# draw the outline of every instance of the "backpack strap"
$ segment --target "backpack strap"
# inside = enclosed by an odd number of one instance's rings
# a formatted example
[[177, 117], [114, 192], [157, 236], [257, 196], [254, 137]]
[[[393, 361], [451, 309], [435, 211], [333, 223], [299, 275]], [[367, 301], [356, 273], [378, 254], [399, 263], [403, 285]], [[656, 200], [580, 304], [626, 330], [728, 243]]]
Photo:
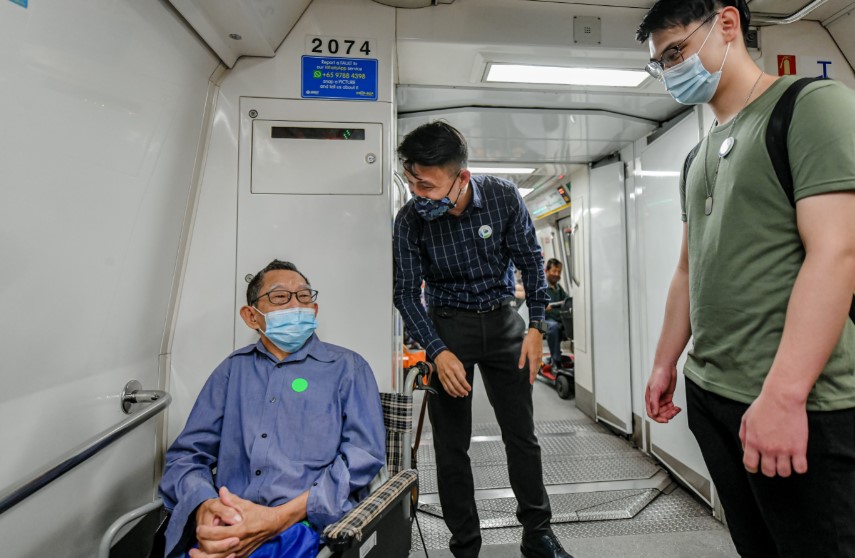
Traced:
[[684, 162], [682, 172], [682, 181], [681, 188], [686, 189], [687, 179], [688, 173], [692, 163], [696, 156], [700, 148], [701, 142], [698, 142], [687, 155]]
[[682, 170], [681, 181], [679, 185], [680, 193], [681, 209], [684, 220], [687, 216], [687, 179], [689, 170], [698, 152], [702, 142], [698, 142], [687, 155], [684, 161]]
[[[795, 208], [794, 188], [792, 172], [790, 167], [787, 142], [789, 129], [791, 123], [795, 105], [798, 96], [807, 85], [826, 78], [819, 77], [815, 78], [802, 78], [792, 83], [778, 101], [771, 114], [766, 133], [766, 146], [777, 177], [782, 188], [787, 196], [791, 206]], [[855, 323], [855, 294], [850, 307], [849, 316], [852, 322]]]
[[766, 146], [774, 169], [780, 184], [786, 194], [791, 206], [795, 207], [793, 178], [789, 162], [787, 139], [796, 101], [801, 91], [809, 84], [825, 78], [802, 78], [791, 84], [781, 97], [772, 111], [766, 132]]

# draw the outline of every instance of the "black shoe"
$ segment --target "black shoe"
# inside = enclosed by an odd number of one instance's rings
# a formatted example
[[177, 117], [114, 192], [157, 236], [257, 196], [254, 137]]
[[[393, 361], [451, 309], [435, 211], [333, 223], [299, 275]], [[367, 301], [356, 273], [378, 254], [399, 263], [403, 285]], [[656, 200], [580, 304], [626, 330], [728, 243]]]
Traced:
[[574, 558], [570, 554], [565, 551], [559, 541], [552, 532], [548, 532], [539, 535], [523, 538], [520, 548], [522, 555], [527, 558]]

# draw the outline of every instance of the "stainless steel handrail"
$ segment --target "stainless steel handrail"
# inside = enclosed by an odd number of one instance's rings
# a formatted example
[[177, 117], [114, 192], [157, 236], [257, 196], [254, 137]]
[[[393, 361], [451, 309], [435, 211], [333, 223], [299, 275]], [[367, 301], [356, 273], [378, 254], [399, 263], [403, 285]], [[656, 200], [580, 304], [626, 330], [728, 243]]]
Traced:
[[0, 492], [0, 514], [4, 513], [14, 506], [85, 461], [168, 407], [172, 399], [168, 392], [157, 390], [136, 390], [124, 393], [122, 397], [136, 403], [144, 401], [155, 401], [152, 405], [94, 436], [38, 470], [27, 479], [14, 484]]
[[406, 181], [397, 171], [393, 171], [393, 181], [400, 194], [400, 200], [398, 209], [404, 206], [408, 200], [408, 196], [410, 193]]
[[752, 14], [751, 23], [762, 24], [769, 24], [784, 25], [793, 23], [799, 21], [817, 8], [824, 4], [829, 0], [814, 0], [800, 10], [788, 16], [781, 17], [761, 14]]

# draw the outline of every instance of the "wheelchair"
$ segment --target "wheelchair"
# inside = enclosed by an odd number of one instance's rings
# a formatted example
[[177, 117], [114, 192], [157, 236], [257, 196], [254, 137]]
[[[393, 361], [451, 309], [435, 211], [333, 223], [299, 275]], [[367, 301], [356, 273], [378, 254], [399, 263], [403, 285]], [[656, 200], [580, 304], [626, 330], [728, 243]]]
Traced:
[[[413, 468], [412, 429], [412, 394], [414, 389], [433, 391], [429, 386], [429, 376], [432, 370], [432, 364], [420, 362], [407, 370], [404, 393], [380, 393], [386, 432], [386, 465], [372, 482], [369, 495], [339, 521], [326, 527], [323, 532], [324, 542], [317, 558], [406, 557], [411, 547], [411, 529], [418, 497], [418, 472]], [[98, 558], [163, 558], [165, 547], [165, 532], [169, 516], [159, 498], [125, 514], [116, 520], [103, 535], [99, 548]], [[135, 520], [140, 520], [122, 538], [114, 543], [116, 536]]]

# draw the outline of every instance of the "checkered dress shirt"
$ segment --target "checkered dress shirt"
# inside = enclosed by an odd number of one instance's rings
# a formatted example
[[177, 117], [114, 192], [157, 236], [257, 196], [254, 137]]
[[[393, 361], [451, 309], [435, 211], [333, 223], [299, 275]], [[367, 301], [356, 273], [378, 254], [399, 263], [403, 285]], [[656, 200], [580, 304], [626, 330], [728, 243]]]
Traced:
[[411, 200], [399, 212], [395, 220], [393, 242], [394, 264], [394, 302], [411, 334], [424, 346], [429, 357], [433, 358], [446, 348], [429, 319], [420, 299], [421, 285], [424, 279], [426, 300], [429, 306], [446, 306], [469, 310], [484, 310], [514, 296], [514, 265], [521, 270], [531, 320], [544, 320], [544, 307], [548, 300], [542, 254], [532, 220], [514, 183], [491, 176], [472, 176], [470, 181], [473, 197], [463, 214], [458, 216], [447, 215], [429, 222], [418, 215]]

